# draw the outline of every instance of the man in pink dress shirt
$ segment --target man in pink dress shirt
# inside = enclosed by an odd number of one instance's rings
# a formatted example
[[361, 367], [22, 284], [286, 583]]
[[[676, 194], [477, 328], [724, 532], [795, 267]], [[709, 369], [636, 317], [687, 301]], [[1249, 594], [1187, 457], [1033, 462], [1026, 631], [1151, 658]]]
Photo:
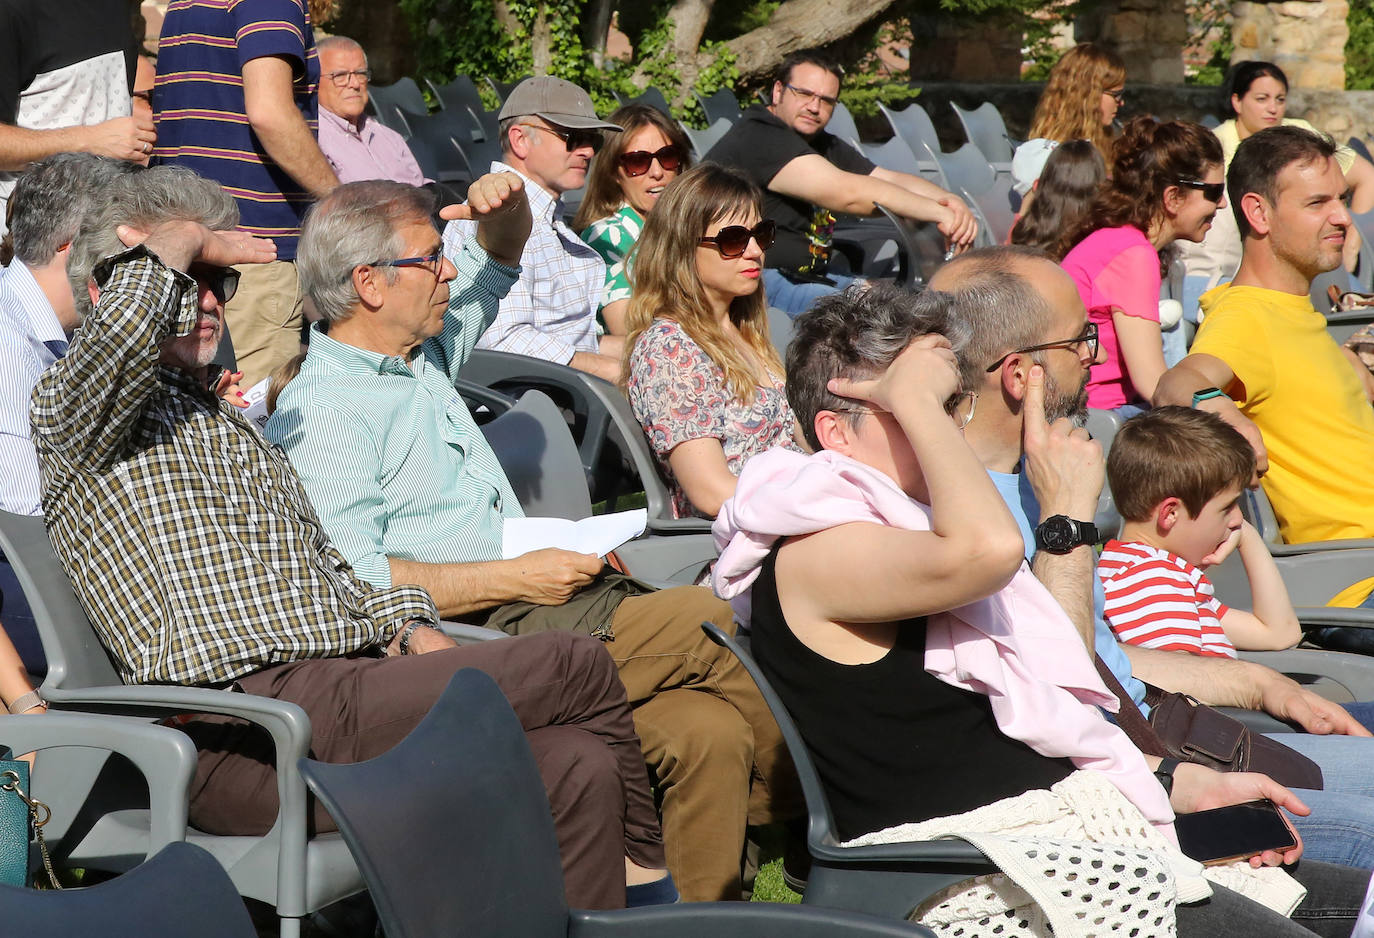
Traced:
[[386, 179], [417, 186], [427, 182], [408, 146], [400, 135], [364, 112], [368, 102], [369, 69], [365, 52], [354, 40], [339, 35], [320, 40], [317, 46], [321, 75], [319, 86], [319, 145], [342, 183], [373, 179]]

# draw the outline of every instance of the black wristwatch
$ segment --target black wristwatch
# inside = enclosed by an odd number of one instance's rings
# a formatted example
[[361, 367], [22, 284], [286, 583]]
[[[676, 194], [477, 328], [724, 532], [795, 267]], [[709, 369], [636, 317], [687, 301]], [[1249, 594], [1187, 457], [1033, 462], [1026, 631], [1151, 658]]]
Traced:
[[1066, 554], [1078, 547], [1095, 544], [1098, 539], [1098, 532], [1094, 523], [1087, 521], [1078, 521], [1061, 514], [1049, 517], [1035, 529], [1036, 549], [1054, 554]]
[[1167, 797], [1171, 795], [1174, 783], [1174, 772], [1180, 761], [1176, 759], [1165, 757], [1153, 773], [1161, 785]]

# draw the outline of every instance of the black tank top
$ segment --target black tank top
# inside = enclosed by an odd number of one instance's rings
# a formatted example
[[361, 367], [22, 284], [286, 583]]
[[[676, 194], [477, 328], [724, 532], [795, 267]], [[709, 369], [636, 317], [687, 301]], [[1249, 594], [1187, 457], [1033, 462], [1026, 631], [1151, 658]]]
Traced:
[[844, 840], [899, 824], [960, 813], [1027, 791], [1051, 786], [1074, 770], [1069, 759], [1044, 757], [1023, 743], [1001, 734], [986, 696], [953, 687], [924, 671], [926, 619], [922, 617], [899, 622], [896, 643], [883, 658], [865, 665], [844, 665], [822, 657], [798, 640], [784, 620], [778, 600], [775, 575], [776, 547], [766, 560], [752, 590], [752, 646], [754, 657], [792, 716], [807, 745], [827, 795], [839, 837]]

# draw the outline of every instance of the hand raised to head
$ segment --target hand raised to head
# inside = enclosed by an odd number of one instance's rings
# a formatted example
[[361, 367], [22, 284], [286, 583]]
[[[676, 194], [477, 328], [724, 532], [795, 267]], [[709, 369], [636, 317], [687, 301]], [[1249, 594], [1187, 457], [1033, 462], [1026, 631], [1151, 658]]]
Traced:
[[233, 231], [215, 231], [198, 222], [183, 220], [175, 220], [161, 223], [145, 231], [126, 225], [119, 226], [115, 233], [127, 247], [144, 244], [168, 266], [184, 271], [195, 261], [223, 267], [274, 261], [277, 256], [274, 241], [255, 237], [245, 232]]
[[939, 407], [960, 389], [960, 382], [957, 359], [947, 338], [938, 334], [928, 334], [916, 338], [888, 367], [882, 375], [868, 379], [831, 378], [827, 386], [832, 393], [839, 396], [867, 402], [884, 411], [893, 412], [905, 403], [919, 400], [934, 401]]
[[1100, 444], [1093, 440], [1086, 431], [1065, 418], [1049, 423], [1046, 417], [1045, 398], [1046, 375], [1043, 366], [1036, 364], [1029, 370], [1022, 406], [1022, 432], [1026, 474], [1041, 508], [1042, 518], [1062, 513], [1078, 520], [1089, 520], [1094, 516], [1105, 478], [1105, 462]]

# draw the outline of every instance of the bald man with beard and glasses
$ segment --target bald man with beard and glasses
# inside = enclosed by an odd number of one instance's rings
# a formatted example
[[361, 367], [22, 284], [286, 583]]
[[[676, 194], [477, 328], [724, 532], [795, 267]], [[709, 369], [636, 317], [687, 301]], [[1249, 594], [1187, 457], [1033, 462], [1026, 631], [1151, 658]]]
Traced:
[[[1314, 694], [1274, 670], [1252, 662], [1210, 658], [1119, 644], [1103, 618], [1104, 595], [1094, 570], [1096, 529], [1082, 530], [1084, 520], [1093, 518], [1106, 473], [1101, 448], [1078, 424], [1086, 414], [1086, 374], [1100, 354], [1072, 280], [1044, 253], [1022, 247], [996, 247], [969, 252], [946, 265], [931, 279], [930, 288], [952, 294], [957, 313], [971, 325], [971, 338], [959, 356], [963, 388], [979, 395], [964, 435], [989, 472], [1020, 526], [1034, 570], [1135, 703], [1143, 706], [1145, 680], [1169, 691], [1187, 693], [1206, 704], [1259, 710], [1305, 729], [1305, 733], [1284, 732], [1276, 739], [1316, 761], [1322, 767], [1325, 789], [1295, 791], [1312, 811], [1309, 816], [1293, 818], [1310, 858], [1367, 868], [1374, 864], [1374, 785], [1365, 767], [1374, 754], [1368, 732], [1345, 709]], [[1052, 552], [1040, 536], [1047, 523], [1068, 539]]]

